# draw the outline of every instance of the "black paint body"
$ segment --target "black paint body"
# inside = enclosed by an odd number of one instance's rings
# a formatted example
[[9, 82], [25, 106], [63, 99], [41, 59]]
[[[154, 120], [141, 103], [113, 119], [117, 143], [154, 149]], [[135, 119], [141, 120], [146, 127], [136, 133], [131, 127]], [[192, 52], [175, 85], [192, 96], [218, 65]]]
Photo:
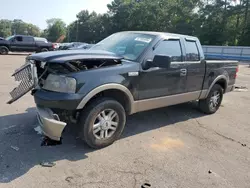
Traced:
[[[174, 34], [150, 32], [136, 32], [139, 33], [149, 33], [156, 36], [147, 49], [134, 61], [130, 61], [123, 59], [115, 54], [109, 52], [86, 50], [50, 52], [46, 53], [36, 54], [28, 57], [28, 59], [41, 61], [49, 63], [65, 63], [71, 60], [84, 59], [116, 59], [121, 61], [121, 65], [100, 68], [72, 73], [65, 75], [77, 79], [77, 92], [74, 94], [59, 93], [48, 91], [41, 89], [34, 93], [35, 102], [39, 105], [51, 108], [56, 108], [68, 110], [75, 110], [82, 99], [91, 91], [99, 86], [106, 84], [115, 83], [120, 84], [129, 89], [135, 101], [148, 99], [197, 91], [208, 90], [211, 85], [216, 78], [221, 75], [225, 75], [228, 80], [227, 85], [234, 85], [237, 65], [237, 62], [230, 61], [206, 61], [199, 41], [196, 37], [192, 37]], [[159, 43], [167, 38], [178, 37], [180, 41], [182, 52], [181, 62], [172, 62], [169, 69], [154, 67], [147, 70], [143, 70], [142, 65], [145, 61], [154, 57], [154, 50]], [[199, 52], [199, 61], [187, 61], [186, 54], [185, 40], [191, 40], [195, 41]], [[186, 76], [181, 76], [181, 70], [186, 68], [187, 72]], [[139, 72], [138, 76], [129, 76], [129, 72]]]
[[[34, 37], [30, 36], [20, 35], [15, 35], [10, 41], [3, 39], [4, 40], [0, 40], [0, 46], [4, 46], [8, 48], [9, 51], [14, 52], [39, 52], [43, 49], [45, 48], [46, 49], [49, 51], [51, 51], [53, 50], [53, 46], [52, 43], [48, 42], [40, 41], [35, 41]], [[28, 38], [28, 40], [18, 41], [14, 39], [18, 37], [27, 38]]]

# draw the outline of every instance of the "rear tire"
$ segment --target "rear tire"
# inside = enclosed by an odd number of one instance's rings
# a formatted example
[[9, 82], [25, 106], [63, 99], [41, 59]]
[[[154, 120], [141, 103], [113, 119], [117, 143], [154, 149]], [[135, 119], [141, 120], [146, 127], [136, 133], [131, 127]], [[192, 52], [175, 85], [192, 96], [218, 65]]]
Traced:
[[118, 102], [110, 98], [99, 98], [94, 101], [85, 108], [82, 112], [79, 123], [80, 129], [80, 138], [86, 142], [89, 146], [93, 148], [98, 149], [106, 147], [110, 145], [118, 139], [122, 133], [126, 122], [126, 114], [124, 109], [122, 105]]
[[220, 85], [216, 84], [215, 84], [212, 88], [208, 95], [206, 99], [203, 99], [199, 101], [199, 107], [201, 111], [207, 114], [212, 114], [216, 112], [219, 108], [223, 99], [223, 89]]
[[9, 51], [9, 49], [5, 46], [0, 46], [0, 54], [3, 55], [7, 55]]
[[50, 51], [46, 48], [42, 48], [41, 51], [41, 52], [45, 52]]

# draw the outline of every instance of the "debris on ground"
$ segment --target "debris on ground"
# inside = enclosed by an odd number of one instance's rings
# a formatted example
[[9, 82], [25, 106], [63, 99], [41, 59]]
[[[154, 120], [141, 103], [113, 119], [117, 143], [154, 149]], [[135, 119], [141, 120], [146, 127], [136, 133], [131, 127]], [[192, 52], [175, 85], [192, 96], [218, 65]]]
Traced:
[[56, 165], [55, 163], [51, 162], [43, 162], [39, 164], [43, 167], [52, 167]]
[[71, 182], [73, 179], [73, 177], [69, 176], [70, 177], [66, 177], [65, 180], [70, 183], [71, 183]]
[[15, 146], [11, 146], [11, 148], [17, 151], [19, 151], [19, 148]]
[[42, 140], [41, 146], [52, 146], [61, 145], [62, 144], [62, 140], [58, 141], [52, 140], [50, 138], [46, 137], [44, 137], [43, 142]]
[[244, 147], [248, 146], [245, 144], [244, 144], [240, 144]]
[[34, 129], [37, 133], [38, 134], [42, 135], [42, 131], [40, 126], [35, 127]]
[[147, 183], [145, 183], [140, 187], [143, 188], [147, 188], [151, 187], [151, 184]]
[[13, 125], [2, 129], [3, 131], [6, 130], [16, 127], [16, 125]]
[[249, 91], [248, 90], [248, 88], [243, 86], [235, 86], [234, 91], [239, 92]]

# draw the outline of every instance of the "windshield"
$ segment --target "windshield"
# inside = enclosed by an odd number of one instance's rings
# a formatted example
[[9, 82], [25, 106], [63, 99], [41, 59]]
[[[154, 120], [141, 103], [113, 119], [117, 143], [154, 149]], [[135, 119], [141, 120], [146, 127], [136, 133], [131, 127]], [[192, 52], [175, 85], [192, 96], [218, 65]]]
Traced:
[[8, 40], [9, 40], [13, 38], [15, 36], [10, 36], [5, 39]]
[[149, 45], [153, 40], [155, 37], [154, 35], [135, 33], [117, 33], [112, 35], [101, 41], [91, 48], [91, 49], [96, 50], [103, 50], [115, 53], [115, 54], [123, 56], [125, 59], [132, 60], [136, 60], [140, 55]]

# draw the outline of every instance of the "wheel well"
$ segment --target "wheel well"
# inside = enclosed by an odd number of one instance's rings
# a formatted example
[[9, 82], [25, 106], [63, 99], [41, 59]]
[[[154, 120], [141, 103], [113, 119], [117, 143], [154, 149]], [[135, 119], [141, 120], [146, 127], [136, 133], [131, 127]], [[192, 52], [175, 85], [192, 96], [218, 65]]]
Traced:
[[127, 95], [127, 94], [120, 90], [116, 89], [110, 89], [103, 91], [97, 94], [90, 99], [85, 106], [89, 105], [91, 103], [95, 100], [100, 97], [104, 97], [111, 98], [119, 102], [124, 108], [127, 114], [129, 114], [131, 111], [131, 102], [128, 96]]
[[6, 45], [1, 45], [0, 48], [2, 47], [6, 47], [8, 50], [9, 52], [9, 47]]
[[227, 84], [225, 79], [221, 79], [217, 81], [216, 84], [220, 85], [222, 87], [224, 92], [226, 91]]

